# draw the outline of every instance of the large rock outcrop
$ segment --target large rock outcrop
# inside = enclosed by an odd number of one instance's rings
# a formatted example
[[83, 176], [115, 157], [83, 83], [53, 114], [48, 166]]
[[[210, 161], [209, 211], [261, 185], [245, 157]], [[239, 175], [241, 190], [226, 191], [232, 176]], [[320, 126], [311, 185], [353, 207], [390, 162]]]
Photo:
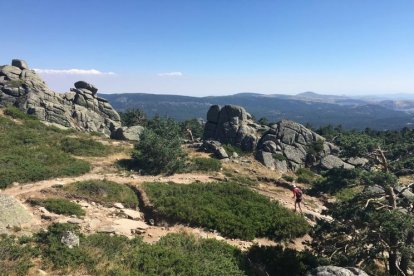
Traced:
[[121, 126], [119, 115], [106, 100], [97, 96], [98, 89], [92, 85], [83, 81], [75, 82], [74, 87], [68, 92], [63, 94], [52, 91], [34, 70], [30, 70], [26, 62], [22, 60], [13, 60], [11, 65], [0, 66], [0, 106], [13, 105], [45, 122], [86, 131], [95, 131], [103, 133], [107, 136], [110, 136], [111, 132], [117, 129]]
[[317, 167], [321, 169], [328, 169], [340, 167], [349, 168], [355, 167], [336, 156], [339, 152], [339, 148], [328, 142], [321, 136], [298, 123], [287, 120], [282, 120], [276, 124], [272, 125], [270, 129], [263, 134], [257, 145], [256, 158], [269, 168], [284, 171], [288, 169], [295, 171], [299, 168], [307, 166], [310, 167]]
[[258, 129], [261, 127], [252, 120], [252, 116], [242, 107], [233, 105], [226, 105], [223, 107], [216, 105], [212, 105], [207, 114], [207, 122], [204, 129], [203, 140], [216, 140], [224, 144], [230, 144], [238, 147], [245, 151], [253, 151], [256, 147], [258, 136]]

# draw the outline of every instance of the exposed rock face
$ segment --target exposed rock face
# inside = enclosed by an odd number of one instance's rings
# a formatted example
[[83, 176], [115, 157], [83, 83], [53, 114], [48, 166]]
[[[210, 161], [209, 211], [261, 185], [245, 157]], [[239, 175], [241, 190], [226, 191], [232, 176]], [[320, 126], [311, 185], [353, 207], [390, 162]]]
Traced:
[[144, 127], [140, 126], [133, 126], [129, 127], [121, 127], [116, 130], [112, 132], [111, 137], [112, 138], [120, 140], [126, 140], [135, 141], [139, 141], [139, 138], [144, 129]]
[[14, 198], [10, 196], [6, 195], [0, 194], [0, 233], [5, 233], [7, 229], [6, 228], [14, 227], [18, 227], [24, 224], [29, 222], [32, 218], [31, 214]]
[[105, 99], [96, 96], [97, 90], [94, 86], [83, 81], [75, 82], [75, 88], [64, 94], [57, 93], [49, 89], [45, 82], [38, 76], [34, 70], [28, 69], [27, 63], [22, 60], [13, 60], [11, 65], [0, 66], [0, 106], [13, 105], [35, 116], [43, 121], [67, 127], [75, 128], [80, 130], [101, 132], [108, 136], [115, 130], [121, 126], [119, 115]]
[[204, 129], [203, 140], [216, 140], [225, 144], [230, 144], [238, 147], [245, 151], [252, 151], [255, 149], [258, 138], [257, 130], [261, 127], [252, 120], [251, 116], [243, 107], [232, 105], [226, 105], [222, 108], [217, 105], [212, 105], [207, 114], [207, 122]]
[[[324, 138], [300, 124], [292, 121], [282, 120], [279, 123], [272, 125], [270, 129], [263, 134], [257, 145], [256, 158], [271, 169], [279, 169], [283, 171], [290, 169], [295, 171], [299, 168], [307, 166], [314, 167], [318, 167], [324, 169], [337, 168], [335, 167], [353, 168], [354, 166], [345, 162], [335, 155], [339, 152], [339, 148], [328, 142]], [[311, 155], [308, 154], [311, 148], [316, 148], [319, 147], [319, 151]]]
[[308, 276], [370, 276], [362, 270], [354, 267], [349, 267], [345, 268], [336, 266], [321, 266], [314, 269], [310, 274], [309, 272]]

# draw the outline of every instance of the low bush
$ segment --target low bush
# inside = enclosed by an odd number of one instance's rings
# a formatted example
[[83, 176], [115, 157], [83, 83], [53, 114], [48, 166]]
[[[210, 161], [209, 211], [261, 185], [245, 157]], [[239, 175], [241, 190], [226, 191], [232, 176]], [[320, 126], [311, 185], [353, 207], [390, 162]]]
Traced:
[[185, 152], [181, 149], [181, 141], [178, 123], [171, 119], [158, 118], [154, 118], [148, 128], [143, 131], [140, 137], [140, 141], [136, 145], [132, 157], [137, 167], [134, 169], [139, 170], [145, 173], [154, 175], [162, 173], [169, 174], [173, 174], [183, 170], [185, 166], [186, 156]]
[[15, 119], [26, 120], [35, 120], [35, 117], [31, 116], [17, 108], [18, 107], [9, 106], [4, 109], [4, 114], [11, 117]]
[[249, 249], [246, 256], [250, 262], [249, 263], [250, 271], [249, 269], [250, 275], [305, 275], [310, 270], [318, 266], [317, 258], [307, 251], [301, 252], [287, 248], [285, 249], [281, 246], [261, 246], [255, 245]]
[[13, 111], [14, 117], [18, 117], [21, 122], [17, 123], [5, 117], [0, 117], [0, 188], [4, 188], [14, 182], [18, 182], [23, 183], [33, 181], [37, 181], [62, 176], [73, 176], [85, 173], [90, 170], [90, 165], [86, 161], [75, 159], [69, 154], [61, 150], [59, 144], [66, 135], [56, 128], [48, 127], [39, 121], [15, 109], [5, 109]]
[[75, 215], [79, 217], [85, 215], [85, 211], [82, 209], [80, 205], [70, 201], [66, 199], [56, 198], [49, 198], [47, 199], [31, 199], [30, 202], [31, 204], [45, 207], [48, 211], [58, 214], [69, 215]]
[[138, 205], [138, 200], [137, 196], [133, 190], [129, 187], [125, 185], [116, 183], [111, 181], [103, 180], [87, 180], [89, 181], [76, 182], [70, 185], [65, 186], [64, 190], [74, 197], [81, 198], [91, 201], [98, 202], [102, 204], [111, 206], [115, 203], [120, 202], [125, 206], [131, 208], [136, 208]]
[[309, 184], [313, 183], [314, 180], [317, 179], [317, 175], [310, 170], [305, 168], [299, 168], [296, 172], [297, 177], [297, 181], [301, 183]]
[[159, 242], [152, 244], [144, 243], [140, 237], [131, 239], [119, 236], [110, 236], [106, 234], [95, 234], [87, 236], [80, 235], [81, 246], [70, 249], [60, 243], [61, 235], [68, 230], [77, 232], [76, 227], [66, 224], [55, 224], [49, 227], [48, 231], [37, 234], [37, 246], [42, 249], [42, 262], [55, 269], [59, 269], [62, 275], [70, 272], [75, 275], [82, 274], [105, 275], [234, 275], [243, 275], [244, 256], [240, 251], [224, 242], [211, 239], [197, 239], [193, 236], [185, 234], [170, 234], [161, 238]]
[[79, 156], [107, 156], [110, 152], [110, 148], [102, 144], [102, 143], [89, 138], [76, 138], [66, 137], [61, 140], [61, 148], [64, 152]]
[[237, 153], [240, 156], [248, 154], [245, 152], [240, 148], [230, 144], [226, 144], [222, 145], [222, 146], [230, 157], [233, 153]]
[[30, 245], [23, 244], [18, 240], [11, 236], [4, 236], [0, 236], [0, 275], [27, 275], [29, 270], [33, 265], [31, 259], [37, 255], [36, 249], [31, 247]]
[[276, 154], [272, 154], [272, 155], [275, 160], [282, 161], [287, 160], [287, 159], [283, 154], [275, 153]]
[[221, 168], [221, 162], [218, 160], [214, 158], [209, 158], [198, 157], [191, 159], [191, 167], [193, 171], [219, 171]]
[[216, 230], [225, 236], [232, 238], [238, 238], [249, 240], [259, 237], [267, 237], [277, 240], [283, 240], [298, 237], [303, 235], [308, 231], [309, 227], [304, 218], [298, 215], [263, 196], [235, 183], [213, 183], [209, 184], [201, 183], [196, 183], [188, 185], [182, 185], [170, 183], [145, 183], [144, 187], [151, 201], [160, 214], [172, 220]]
[[283, 179], [289, 182], [293, 182], [295, 179], [296, 178], [290, 175], [283, 174], [282, 177]]

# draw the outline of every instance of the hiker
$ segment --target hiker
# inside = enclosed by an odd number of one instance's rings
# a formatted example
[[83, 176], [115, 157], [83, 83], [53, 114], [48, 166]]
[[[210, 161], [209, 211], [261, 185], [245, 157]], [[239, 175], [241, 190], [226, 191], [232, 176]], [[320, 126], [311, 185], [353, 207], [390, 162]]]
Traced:
[[293, 197], [295, 200], [295, 213], [296, 211], [298, 206], [301, 213], [303, 213], [301, 207], [301, 203], [303, 199], [303, 193], [300, 188], [295, 185], [293, 185]]

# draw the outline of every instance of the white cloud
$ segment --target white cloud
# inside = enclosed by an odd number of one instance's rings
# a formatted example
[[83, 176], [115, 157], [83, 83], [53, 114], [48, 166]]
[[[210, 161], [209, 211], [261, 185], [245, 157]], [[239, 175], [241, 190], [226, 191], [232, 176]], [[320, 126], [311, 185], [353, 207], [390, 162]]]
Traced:
[[163, 77], [179, 77], [183, 76], [183, 73], [181, 72], [167, 72], [163, 73], [158, 73], [158, 76]]
[[102, 72], [98, 70], [94, 69], [62, 69], [64, 70], [56, 69], [35, 69], [37, 68], [33, 69], [38, 73], [43, 74], [63, 75], [115, 75], [115, 73], [113, 72]]

